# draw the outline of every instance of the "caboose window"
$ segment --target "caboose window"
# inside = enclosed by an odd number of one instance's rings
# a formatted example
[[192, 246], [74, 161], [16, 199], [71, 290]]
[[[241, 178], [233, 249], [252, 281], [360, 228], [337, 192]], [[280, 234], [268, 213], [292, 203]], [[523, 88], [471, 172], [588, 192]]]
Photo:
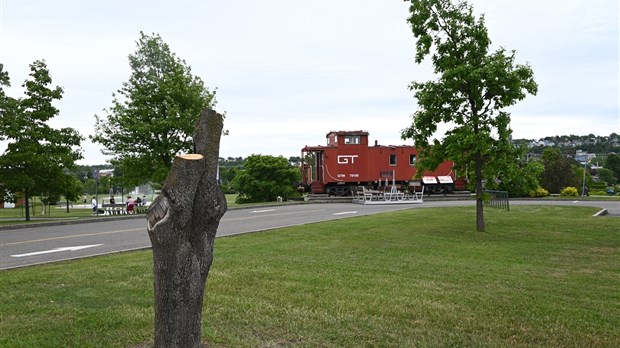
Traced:
[[390, 154], [389, 161], [390, 166], [396, 166], [397, 164], [397, 158], [396, 154]]
[[350, 136], [345, 136], [344, 141], [345, 144], [359, 144], [361, 143], [360, 136], [358, 135], [348, 135]]
[[409, 159], [410, 165], [414, 166], [416, 162], [417, 158], [415, 154], [411, 154], [409, 157]]

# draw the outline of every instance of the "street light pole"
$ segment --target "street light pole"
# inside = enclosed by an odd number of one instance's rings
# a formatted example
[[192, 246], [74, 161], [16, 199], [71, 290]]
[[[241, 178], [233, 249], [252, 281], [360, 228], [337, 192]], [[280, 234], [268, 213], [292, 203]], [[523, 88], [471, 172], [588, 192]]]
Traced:
[[583, 183], [582, 192], [582, 196], [586, 196], [586, 171], [587, 159], [584, 158], [584, 162], [583, 177]]

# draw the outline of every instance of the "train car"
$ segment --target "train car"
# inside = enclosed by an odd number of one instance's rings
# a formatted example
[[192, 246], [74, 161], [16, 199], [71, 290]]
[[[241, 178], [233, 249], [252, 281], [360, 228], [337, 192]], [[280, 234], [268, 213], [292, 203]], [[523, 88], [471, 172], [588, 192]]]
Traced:
[[301, 151], [301, 158], [302, 184], [307, 191], [317, 194], [327, 194], [337, 196], [349, 196], [355, 187], [360, 186], [376, 189], [388, 186], [396, 186], [399, 190], [419, 191], [424, 190], [425, 193], [447, 194], [455, 190], [455, 182], [459, 183], [452, 169], [453, 163], [449, 161], [442, 163], [434, 172], [425, 172], [420, 180], [414, 179], [416, 172], [416, 163], [418, 152], [413, 146], [389, 146], [379, 145], [376, 140], [373, 146], [369, 146], [369, 133], [365, 131], [332, 131], [326, 134], [327, 144], [324, 146], [305, 146]]

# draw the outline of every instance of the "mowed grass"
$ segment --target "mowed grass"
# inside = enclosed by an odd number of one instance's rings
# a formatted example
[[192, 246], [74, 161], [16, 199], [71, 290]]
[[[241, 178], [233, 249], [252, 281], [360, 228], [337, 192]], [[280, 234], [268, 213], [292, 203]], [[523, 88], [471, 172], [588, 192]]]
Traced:
[[[215, 259], [207, 283], [203, 313], [203, 341], [210, 347], [411, 347], [420, 346], [525, 347], [529, 346], [566, 347], [620, 347], [620, 218], [591, 216], [597, 209], [577, 207], [516, 206], [509, 211], [486, 209], [487, 233], [475, 232], [474, 207], [414, 209], [218, 239], [215, 248]], [[153, 313], [151, 252], [147, 250], [0, 272], [0, 347], [134, 347], [152, 345]]]
[[[97, 218], [98, 219], [104, 219], [110, 217], [117, 217], [102, 214], [94, 216], [90, 207], [90, 203], [85, 204], [75, 204], [75, 208], [71, 206], [68, 213], [65, 205], [58, 206], [54, 205], [45, 208], [45, 214], [42, 214], [42, 207], [38, 201], [36, 206], [31, 209], [31, 221], [25, 222], [25, 208], [21, 207], [0, 209], [0, 226], [13, 225], [33, 224], [45, 222], [64, 220], [89, 219]], [[230, 209], [256, 206], [271, 205], [275, 205], [275, 202], [239, 204], [235, 202], [237, 194], [225, 194], [227, 204]], [[289, 203], [278, 203], [281, 204], [291, 204]]]

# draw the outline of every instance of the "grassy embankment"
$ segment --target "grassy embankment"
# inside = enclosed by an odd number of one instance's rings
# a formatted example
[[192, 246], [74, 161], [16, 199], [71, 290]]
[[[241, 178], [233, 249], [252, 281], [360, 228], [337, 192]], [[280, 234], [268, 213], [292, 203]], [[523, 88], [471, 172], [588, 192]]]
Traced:
[[[217, 239], [215, 259], [206, 288], [203, 322], [204, 341], [210, 346], [223, 347], [380, 347], [444, 346], [507, 347], [521, 346], [610, 347], [620, 345], [620, 219], [609, 217], [592, 218], [597, 209], [581, 207], [513, 206], [510, 212], [486, 208], [487, 233], [476, 233], [474, 207], [416, 209]], [[153, 321], [151, 253], [147, 250], [0, 272], [0, 347], [136, 347], [152, 340]]]

